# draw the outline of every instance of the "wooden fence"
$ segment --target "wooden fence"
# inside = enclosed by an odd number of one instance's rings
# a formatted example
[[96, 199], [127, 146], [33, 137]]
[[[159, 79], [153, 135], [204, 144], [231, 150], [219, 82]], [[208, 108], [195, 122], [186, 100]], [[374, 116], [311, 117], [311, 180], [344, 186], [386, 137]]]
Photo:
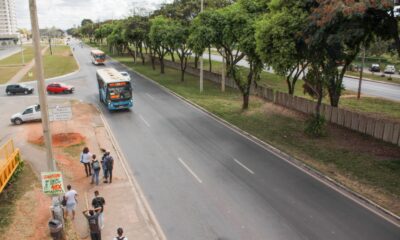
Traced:
[[15, 148], [12, 140], [8, 140], [4, 145], [0, 147], [0, 193], [1, 193], [14, 173], [21, 161], [19, 149]]
[[[364, 114], [330, 106], [331, 105], [322, 104], [321, 109], [321, 114], [325, 117], [326, 121], [336, 124], [361, 133], [366, 134], [378, 139], [395, 144], [400, 146], [400, 122], [396, 122], [384, 119], [373, 118]], [[306, 114], [315, 114], [316, 108], [316, 102], [305, 98], [294, 96], [268, 88], [259, 86], [256, 88], [252, 86], [251, 93], [271, 102]], [[221, 83], [222, 76], [219, 74], [207, 71], [203, 71], [204, 78], [217, 83]], [[200, 75], [200, 70], [196, 68], [188, 66], [186, 72], [193, 75], [198, 76]], [[165, 65], [175, 69], [180, 69], [180, 63], [165, 60]], [[238, 89], [235, 83], [231, 78], [226, 78], [225, 83], [226, 86]]]

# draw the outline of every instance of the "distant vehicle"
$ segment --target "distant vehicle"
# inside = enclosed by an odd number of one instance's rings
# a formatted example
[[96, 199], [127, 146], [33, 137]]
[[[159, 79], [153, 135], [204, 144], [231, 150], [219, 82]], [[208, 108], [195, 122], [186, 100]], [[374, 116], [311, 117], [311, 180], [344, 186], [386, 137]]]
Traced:
[[105, 53], [99, 50], [91, 50], [90, 54], [91, 56], [91, 60], [93, 64], [97, 65], [101, 64], [105, 64], [105, 60], [106, 56]]
[[394, 65], [387, 65], [384, 70], [384, 73], [391, 74], [395, 74], [395, 70], [396, 72], [395, 67]]
[[37, 105], [30, 106], [26, 108], [23, 112], [17, 113], [11, 116], [11, 122], [16, 125], [19, 125], [25, 122], [34, 121], [41, 121], [41, 118], [40, 105], [37, 104]]
[[67, 94], [68, 93], [73, 93], [75, 87], [67, 85], [60, 83], [50, 83], [47, 87], [46, 89], [49, 94], [63, 93]]
[[369, 70], [372, 72], [380, 72], [380, 68], [379, 64], [372, 64]]
[[104, 103], [109, 110], [128, 109], [133, 106], [132, 91], [131, 82], [124, 76], [114, 68], [106, 68], [97, 70], [96, 75], [98, 83], [99, 93], [99, 98], [100, 102]]
[[34, 90], [33, 87], [30, 87], [24, 84], [11, 84], [6, 87], [6, 93], [7, 95], [16, 94], [23, 94], [27, 95], [28, 94], [32, 94]]
[[131, 78], [129, 73], [124, 71], [122, 71], [120, 72], [122, 76], [123, 76], [129, 81], [131, 81]]

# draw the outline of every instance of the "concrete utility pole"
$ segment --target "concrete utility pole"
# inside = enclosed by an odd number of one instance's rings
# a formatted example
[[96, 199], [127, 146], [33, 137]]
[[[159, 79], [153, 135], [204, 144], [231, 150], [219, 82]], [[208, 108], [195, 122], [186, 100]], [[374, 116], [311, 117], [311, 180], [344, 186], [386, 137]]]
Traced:
[[35, 60], [36, 72], [38, 79], [38, 92], [41, 112], [42, 122], [44, 141], [46, 152], [47, 163], [49, 171], [55, 171], [57, 170], [55, 162], [53, 157], [52, 144], [51, 134], [49, 124], [47, 97], [45, 93], [45, 83], [42, 58], [40, 44], [40, 36], [38, 24], [37, 13], [36, 0], [29, 0], [30, 15], [31, 19], [32, 30], [33, 44], [35, 56]]
[[361, 67], [360, 72], [359, 82], [358, 89], [357, 97], [358, 101], [360, 99], [361, 91], [362, 79], [363, 75], [363, 71], [365, 60], [365, 45], [363, 48], [363, 55]]
[[[202, 52], [199, 58], [200, 62], [200, 92], [203, 92], [203, 54]], [[201, 0], [201, 12], [203, 12], [204, 4], [204, 0]]]

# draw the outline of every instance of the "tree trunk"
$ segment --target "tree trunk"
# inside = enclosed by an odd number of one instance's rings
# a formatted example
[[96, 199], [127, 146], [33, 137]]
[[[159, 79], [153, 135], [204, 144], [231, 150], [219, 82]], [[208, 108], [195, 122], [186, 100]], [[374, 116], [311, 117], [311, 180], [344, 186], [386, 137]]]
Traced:
[[150, 47], [149, 49], [150, 57], [152, 65], [152, 69], [155, 70], [156, 69], [155, 66], [155, 61], [154, 52]]
[[208, 49], [209, 55], [209, 71], [212, 72], [212, 68], [211, 53], [211, 48], [209, 45]]
[[334, 107], [338, 107], [339, 102], [340, 98], [340, 93], [334, 89], [330, 89], [332, 88], [330, 86], [328, 90], [329, 91], [330, 105]]
[[170, 53], [172, 61], [175, 62], [174, 53], [172, 52]]
[[160, 73], [163, 74], [165, 73], [164, 68], [164, 57], [162, 55], [159, 57], [160, 63]]
[[142, 46], [140, 44], [139, 52], [140, 50], [140, 54], [142, 61], [142, 65], [146, 64], [145, 63], [145, 58], [144, 58]]
[[249, 105], [249, 93], [248, 91], [245, 93], [243, 93], [243, 99], [242, 110], [244, 110], [248, 109]]
[[287, 77], [286, 80], [288, 87], [288, 94], [293, 95], [294, 95], [294, 84], [291, 82], [289, 77]]
[[135, 55], [129, 47], [128, 45], [127, 49], [129, 54], [130, 54], [134, 61], [132, 62], [136, 63], [136, 56]]

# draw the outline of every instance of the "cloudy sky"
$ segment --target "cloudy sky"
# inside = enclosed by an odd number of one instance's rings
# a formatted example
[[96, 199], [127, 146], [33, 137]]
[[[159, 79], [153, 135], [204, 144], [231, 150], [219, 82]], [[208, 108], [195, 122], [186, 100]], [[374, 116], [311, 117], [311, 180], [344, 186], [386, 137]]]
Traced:
[[[37, 4], [39, 22], [40, 28], [50, 27], [54, 26], [59, 28], [66, 29], [74, 26], [74, 24], [79, 25], [83, 18], [89, 18], [96, 22], [108, 19], [119, 19], [130, 15], [132, 9], [145, 8], [151, 10], [157, 9], [160, 4], [163, 3], [173, 1], [171, 0], [36, 0]], [[29, 0], [15, 0], [17, 22], [18, 28], [26, 28], [30, 29]]]

